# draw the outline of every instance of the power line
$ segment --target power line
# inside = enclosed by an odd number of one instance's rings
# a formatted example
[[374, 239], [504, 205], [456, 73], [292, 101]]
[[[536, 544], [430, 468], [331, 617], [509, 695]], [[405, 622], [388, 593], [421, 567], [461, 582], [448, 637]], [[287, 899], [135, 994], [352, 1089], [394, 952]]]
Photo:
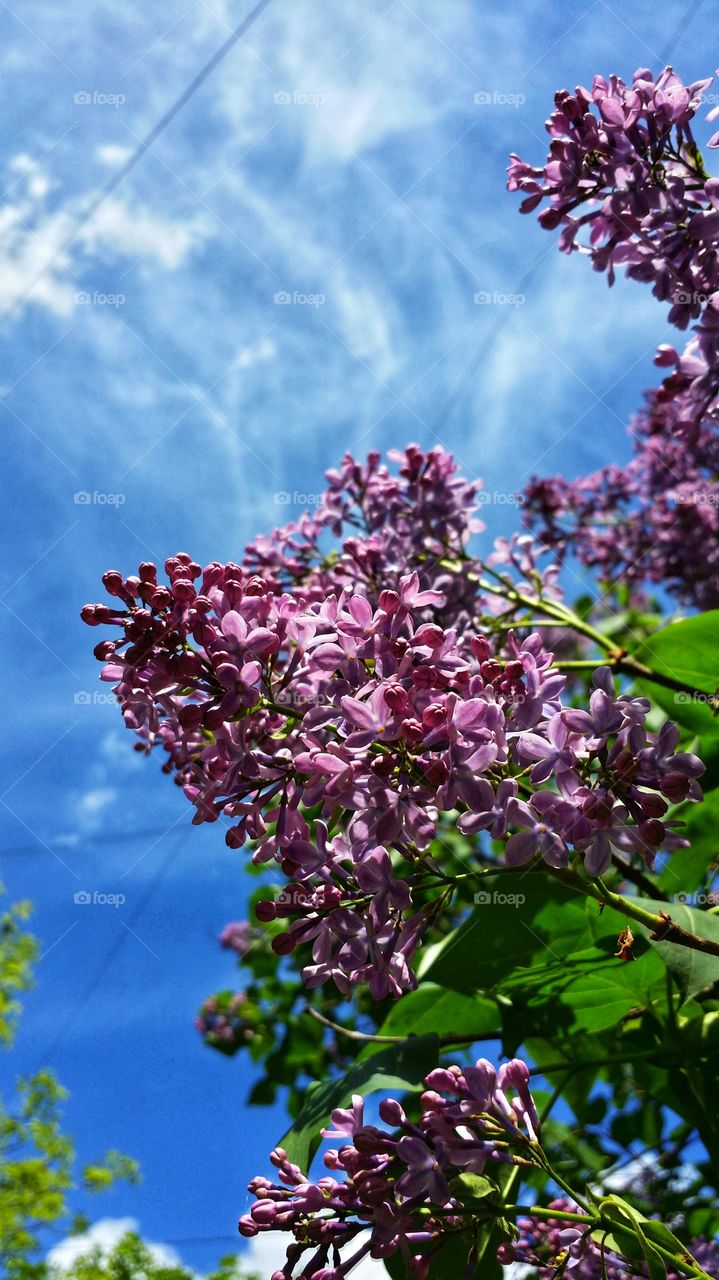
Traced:
[[134, 150], [132, 154], [116, 173], [112, 175], [85, 211], [77, 217], [73, 226], [23, 292], [0, 319], [1, 323], [9, 320], [27, 300], [39, 282], [75, 241], [80, 231], [93, 217], [193, 95], [227, 54], [244, 36], [261, 14], [270, 4], [272, 0], [258, 0], [257, 4], [238, 25]]
[[685, 33], [689, 26], [697, 16], [704, 4], [704, 0], [691, 0], [689, 4], [683, 18], [666, 43], [659, 55], [660, 62], [664, 63], [670, 58], [679, 37]]
[[[509, 308], [480, 347], [478, 352], [469, 358], [443, 405], [436, 421], [436, 429], [440, 429], [450, 416], [470, 385], [482, 363], [487, 357], [508, 325], [511, 317], [511, 312]], [[679, 36], [685, 34], [690, 24], [694, 21], [706, 0], [694, 0], [688, 7], [681, 21], [668, 39], [659, 56], [661, 63], [671, 56]], [[520, 284], [530, 277], [546, 255], [542, 254], [539, 260], [521, 277]]]
[[[54, 839], [54, 843], [68, 853], [81, 844], [83, 845], [101, 843], [105, 845], [112, 843], [123, 843], [141, 839], [159, 837], [169, 834], [173, 828], [164, 825], [150, 828], [129, 830], [125, 828], [114, 831], [102, 830], [94, 833], [74, 832]], [[38, 844], [11, 845], [0, 848], [0, 856], [9, 855], [18, 855], [41, 854], [52, 848], [52, 838], [45, 841], [37, 836]], [[73, 843], [68, 839], [68, 835], [72, 835]]]

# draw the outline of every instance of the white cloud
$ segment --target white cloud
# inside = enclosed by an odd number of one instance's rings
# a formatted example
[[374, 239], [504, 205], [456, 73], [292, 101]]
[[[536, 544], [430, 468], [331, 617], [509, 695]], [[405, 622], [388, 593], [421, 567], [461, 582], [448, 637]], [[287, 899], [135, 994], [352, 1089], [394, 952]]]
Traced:
[[344, 270], [335, 274], [330, 285], [331, 299], [338, 309], [340, 318], [339, 331], [350, 350], [356, 358], [365, 362], [372, 368], [376, 376], [383, 381], [389, 380], [397, 371], [397, 360], [391, 336], [391, 318], [395, 319], [391, 297], [366, 282], [366, 275], [360, 279], [350, 279]]
[[191, 250], [208, 236], [210, 230], [207, 218], [200, 216], [174, 221], [152, 212], [147, 208], [110, 196], [80, 233], [78, 242], [91, 252], [110, 250], [115, 255], [127, 257], [149, 255], [163, 267], [173, 270], [183, 263]]
[[[290, 1237], [281, 1232], [268, 1232], [259, 1234], [251, 1240], [248, 1248], [241, 1256], [242, 1265], [249, 1271], [257, 1271], [262, 1276], [269, 1276], [284, 1264], [288, 1242]], [[387, 1280], [388, 1274], [381, 1260], [377, 1260], [366, 1257], [350, 1274], [350, 1280]], [[354, 1247], [358, 1247], [362, 1237], [358, 1237]]]
[[[47, 1262], [60, 1275], [68, 1271], [75, 1261], [99, 1247], [104, 1259], [126, 1234], [132, 1232], [139, 1232], [139, 1223], [134, 1218], [104, 1218], [95, 1223], [87, 1232], [68, 1237], [53, 1248], [47, 1255]], [[156, 1264], [167, 1266], [178, 1265], [180, 1261], [179, 1257], [173, 1249], [165, 1245], [144, 1241]]]
[[77, 800], [76, 808], [78, 821], [85, 831], [96, 829], [105, 811], [117, 799], [118, 793], [116, 789], [108, 786], [98, 786], [85, 791]]
[[104, 164], [110, 167], [118, 166], [125, 162], [133, 152], [130, 147], [117, 144], [106, 144], [98, 147], [96, 151], [97, 158]]
[[[79, 196], [57, 196], [60, 185], [26, 152], [11, 158], [7, 168], [14, 177], [6, 184], [0, 218], [0, 311], [10, 310], [29, 293], [29, 301], [59, 316], [68, 316], [76, 305], [78, 289], [77, 279], [89, 256], [100, 258], [148, 259], [166, 270], [176, 270], [212, 232], [207, 218], [198, 214], [177, 219], [126, 197], [108, 199], [89, 222], [82, 227], [74, 243], [69, 243], [78, 219], [96, 196], [92, 189]], [[105, 155], [114, 153], [112, 147], [102, 149]], [[34, 279], [42, 272], [41, 278], [29, 289]]]

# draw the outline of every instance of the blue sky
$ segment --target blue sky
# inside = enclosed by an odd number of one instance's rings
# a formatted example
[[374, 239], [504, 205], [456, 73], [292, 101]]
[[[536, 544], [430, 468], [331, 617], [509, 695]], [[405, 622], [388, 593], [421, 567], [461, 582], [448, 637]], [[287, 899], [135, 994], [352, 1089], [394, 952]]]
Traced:
[[[188, 806], [153, 762], [140, 762], [97, 681], [93, 634], [78, 621], [81, 604], [101, 597], [100, 573], [186, 550], [199, 560], [239, 558], [248, 538], [297, 513], [322, 488], [322, 475], [344, 451], [441, 442], [498, 497], [484, 508], [490, 537], [515, 527], [517, 511], [503, 500], [535, 472], [579, 473], [629, 454], [623, 426], [655, 375], [650, 355], [666, 334], [661, 308], [638, 286], [619, 284], [611, 294], [585, 262], [562, 257], [504, 187], [508, 151], [538, 160], [546, 151], [543, 128], [554, 90], [667, 59], [689, 80], [714, 71], [703, 12], [683, 3], [516, 3], [508, 10], [484, 0], [365, 0], [364, 5], [275, 1], [22, 304], [15, 304], [81, 212], [244, 14], [238, 0], [128, 4], [14, 2], [0, 7], [3, 100], [0, 314], [4, 353], [0, 390], [8, 496], [0, 509], [6, 551], [0, 565], [5, 682], [6, 760], [0, 820], [0, 864], [9, 892], [36, 901], [35, 926], [45, 950], [13, 1060], [17, 1071], [34, 1068], [53, 1045], [53, 1063], [72, 1093], [67, 1116], [84, 1159], [114, 1145], [141, 1160], [145, 1185], [117, 1192], [97, 1212], [135, 1217], [155, 1241], [232, 1235], [246, 1184], [283, 1128], [282, 1113], [244, 1109], [249, 1067], [203, 1050], [191, 1023], [204, 995], [235, 980], [232, 962], [215, 944], [223, 923], [243, 915], [247, 891], [240, 854], [226, 850], [216, 830], [190, 829]], [[188, 1263], [207, 1268], [221, 1244], [178, 1245]], [[77, 905], [79, 890], [124, 894], [121, 907]]]

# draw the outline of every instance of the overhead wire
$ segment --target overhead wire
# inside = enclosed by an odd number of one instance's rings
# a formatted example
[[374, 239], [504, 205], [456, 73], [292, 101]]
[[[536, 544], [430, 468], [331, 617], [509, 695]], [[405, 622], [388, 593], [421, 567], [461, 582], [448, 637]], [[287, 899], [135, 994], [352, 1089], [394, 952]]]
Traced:
[[245, 16], [177, 98], [138, 144], [123, 165], [111, 176], [88, 206], [75, 220], [70, 229], [23, 291], [0, 318], [0, 324], [10, 320], [29, 298], [37, 285], [75, 242], [81, 231], [91, 220], [169, 125], [183, 107], [235, 45], [243, 38], [272, 0], [259, 0], [250, 12]]

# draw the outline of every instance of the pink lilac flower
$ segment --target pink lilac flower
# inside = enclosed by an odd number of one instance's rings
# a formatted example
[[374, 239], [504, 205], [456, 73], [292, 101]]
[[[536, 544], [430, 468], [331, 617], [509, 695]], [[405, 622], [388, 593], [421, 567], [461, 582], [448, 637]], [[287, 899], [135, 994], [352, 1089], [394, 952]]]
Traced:
[[241, 959], [245, 956], [252, 946], [257, 930], [247, 921], [240, 922], [230, 922], [225, 926], [220, 935], [220, 944], [224, 949], [233, 950]]
[[712, 77], [685, 85], [670, 66], [655, 79], [647, 68], [636, 70], [630, 86], [617, 76], [595, 78], [591, 88], [555, 94], [555, 109], [546, 125], [552, 143], [544, 167], [534, 167], [512, 155], [507, 186], [524, 194], [521, 212], [530, 213], [547, 200], [538, 220], [549, 231], [561, 226], [560, 248], [566, 252], [581, 251], [590, 256], [594, 269], [607, 272], [612, 284], [616, 265], [621, 265], [629, 276], [652, 284], [655, 296], [673, 303], [669, 321], [683, 327], [701, 314], [703, 305], [717, 289], [716, 247], [719, 240], [718, 183], [704, 172], [691, 124]]
[[[618, 579], [638, 589], [649, 583], [664, 586], [683, 601], [705, 610], [719, 605], [719, 411], [717, 396], [702, 389], [700, 407], [691, 402], [686, 384], [669, 378], [661, 388], [647, 393], [646, 406], [630, 426], [634, 455], [623, 469], [612, 464], [588, 476], [569, 481], [560, 477], [533, 478], [526, 491], [525, 516], [543, 542], [561, 557], [570, 552], [609, 581]], [[713, 375], [719, 387], [719, 359]]]
[[[685, 86], [670, 67], [655, 80], [647, 69], [637, 70], [630, 86], [617, 77], [596, 77], [591, 88], [558, 93], [547, 129], [552, 140], [546, 165], [537, 169], [513, 156], [508, 186], [525, 194], [521, 210], [528, 213], [547, 201], [539, 220], [550, 230], [561, 226], [560, 249], [583, 252], [612, 284], [616, 265], [638, 281], [651, 283], [656, 297], [670, 302], [669, 321], [682, 330], [695, 320], [695, 333], [682, 353], [664, 343], [657, 349], [656, 364], [669, 371], [660, 387], [647, 393], [646, 407], [629, 427], [635, 453], [626, 468], [613, 465], [571, 482], [560, 477], [533, 478], [527, 489], [525, 515], [541, 541], [562, 555], [570, 552], [609, 581], [620, 578], [629, 585], [662, 584], [686, 602], [707, 609], [719, 605], [719, 436], [719, 180], [707, 175], [692, 133], [692, 123], [710, 79]], [[719, 133], [707, 145], [719, 146]]]
[[471, 1068], [450, 1067], [435, 1070], [427, 1076], [418, 1125], [411, 1122], [398, 1101], [389, 1098], [380, 1103], [379, 1116], [388, 1129], [365, 1124], [363, 1098], [353, 1097], [351, 1108], [332, 1112], [333, 1129], [324, 1130], [325, 1137], [342, 1141], [342, 1147], [327, 1151], [324, 1162], [331, 1174], [313, 1182], [278, 1148], [270, 1157], [278, 1173], [278, 1183], [258, 1176], [248, 1186], [256, 1201], [238, 1224], [245, 1237], [268, 1231], [289, 1231], [296, 1242], [288, 1247], [286, 1264], [271, 1280], [342, 1280], [364, 1257], [387, 1258], [399, 1253], [411, 1276], [426, 1279], [432, 1256], [448, 1234], [462, 1226], [461, 1208], [452, 1182], [461, 1171], [479, 1172], [488, 1164], [518, 1160], [532, 1163], [539, 1135], [539, 1118], [528, 1086], [529, 1072], [525, 1063], [515, 1059], [497, 1070], [482, 1058]]
[[228, 997], [210, 996], [203, 1004], [195, 1021], [195, 1027], [207, 1044], [221, 1049], [228, 1054], [247, 1044], [253, 1037], [256, 1031], [243, 1014], [243, 1008], [248, 1001], [244, 992], [238, 992]]
[[[652, 867], [657, 850], [675, 848], [679, 837], [660, 820], [670, 802], [699, 798], [700, 760], [677, 750], [677, 734], [666, 727], [656, 741], [644, 726], [650, 703], [616, 694], [609, 671], [599, 671], [587, 711], [563, 704], [564, 683], [540, 634], [503, 633], [500, 642], [472, 625], [479, 606], [478, 574], [395, 573], [382, 557], [397, 553], [395, 529], [368, 577], [358, 546], [322, 569], [319, 590], [310, 559], [302, 560], [305, 581], [286, 591], [278, 563], [268, 579], [234, 563], [201, 567], [184, 553], [167, 560], [168, 586], [160, 583], [155, 565], [141, 564], [137, 576], [104, 575], [113, 604], [87, 606], [82, 615], [89, 624], [119, 627], [120, 639], [101, 642], [96, 651], [141, 750], [165, 752], [165, 765], [194, 807], [196, 824], [228, 818], [227, 843], [236, 848], [251, 840], [255, 863], [275, 865], [286, 881], [278, 898], [258, 904], [260, 919], [287, 921], [272, 943], [283, 956], [303, 947], [303, 978], [310, 987], [332, 981], [344, 993], [365, 982], [376, 999], [414, 987], [413, 956], [437, 910], [436, 901], [414, 908], [412, 886], [437, 872], [432, 847], [440, 819], [450, 814], [464, 832], [507, 838], [506, 859], [516, 865], [541, 856], [553, 867], [565, 867], [575, 851], [584, 856], [591, 875], [605, 870], [614, 850], [629, 851]], [[435, 512], [451, 530], [467, 530], [474, 490], [456, 477], [453, 463], [434, 450], [423, 459], [410, 447], [405, 488], [399, 487], [372, 460], [365, 469], [345, 463], [350, 490], [359, 474], [367, 510], [380, 521], [381, 497], [398, 502], [397, 527], [413, 492], [436, 549]], [[526, 590], [538, 590], [532, 543], [516, 540], [497, 550], [495, 561], [527, 577]], [[538, 789], [530, 800], [519, 797], [520, 778]], [[335, 511], [340, 491], [332, 481], [328, 501]], [[449, 495], [465, 506], [453, 517]]]
[[[602, 1254], [599, 1241], [589, 1235], [585, 1228], [560, 1217], [546, 1218], [534, 1215], [518, 1219], [519, 1239], [500, 1248], [498, 1258], [504, 1264], [520, 1263], [534, 1267], [541, 1280], [554, 1280], [563, 1266], [573, 1280], [621, 1280], [634, 1276], [645, 1276], [649, 1274], [645, 1264], [627, 1261], [607, 1247], [604, 1252], [604, 1270], [602, 1264]], [[719, 1278], [719, 1244], [700, 1236], [690, 1241], [689, 1248], [701, 1267], [711, 1276]], [[562, 1213], [580, 1213], [579, 1207], [565, 1197], [551, 1201], [549, 1208]], [[678, 1272], [667, 1272], [667, 1280], [681, 1280]]]

